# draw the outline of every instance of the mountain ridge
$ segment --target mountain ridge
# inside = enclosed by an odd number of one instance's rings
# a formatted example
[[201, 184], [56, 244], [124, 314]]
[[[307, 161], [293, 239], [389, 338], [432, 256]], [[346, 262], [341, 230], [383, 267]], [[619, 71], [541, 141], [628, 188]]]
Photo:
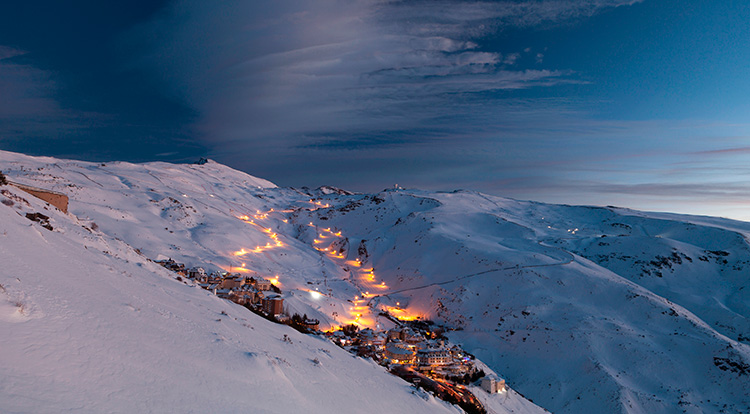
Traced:
[[[447, 335], [505, 377], [510, 385], [552, 412], [741, 412], [750, 408], [748, 364], [750, 357], [747, 265], [750, 261], [747, 239], [750, 224], [717, 218], [641, 212], [621, 208], [561, 206], [513, 200], [469, 191], [437, 192], [391, 189], [373, 195], [331, 190], [305, 193], [283, 188], [213, 162], [202, 165], [95, 163], [34, 158], [0, 151], [3, 170], [11, 179], [68, 193], [71, 197], [70, 209], [85, 226], [95, 223], [102, 233], [126, 243], [148, 257], [167, 256], [190, 265], [209, 265], [219, 269], [276, 275], [294, 307], [330, 326], [358, 320], [373, 325], [384, 323], [376, 312], [387, 310], [396, 316], [422, 316], [456, 329]], [[349, 309], [354, 298], [366, 299], [371, 308], [359, 316]], [[303, 294], [313, 288], [326, 294], [322, 302]], [[281, 246], [269, 245], [268, 232], [276, 234]]]

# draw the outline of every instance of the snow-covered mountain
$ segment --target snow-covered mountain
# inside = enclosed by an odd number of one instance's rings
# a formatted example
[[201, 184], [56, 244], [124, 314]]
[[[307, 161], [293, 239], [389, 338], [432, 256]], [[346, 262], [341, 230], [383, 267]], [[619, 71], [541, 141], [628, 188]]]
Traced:
[[[11, 412], [89, 409], [92, 413], [123, 406], [122, 412], [143, 411], [234, 411], [283, 412], [310, 404], [313, 412], [340, 404], [353, 411], [430, 412], [455, 409], [428, 397], [412, 394], [409, 385], [325, 342], [267, 322], [196, 287], [177, 282], [170, 273], [147, 260], [170, 257], [187, 265], [272, 276], [285, 292], [288, 309], [320, 319], [323, 327], [353, 322], [373, 327], [390, 323], [377, 312], [385, 310], [398, 317], [425, 317], [456, 329], [447, 335], [482, 360], [528, 398], [552, 412], [750, 412], [750, 353], [749, 224], [723, 219], [638, 212], [624, 209], [562, 206], [518, 201], [466, 191], [444, 193], [394, 189], [375, 194], [356, 194], [330, 187], [315, 190], [283, 188], [213, 162], [200, 165], [88, 163], [0, 152], [0, 168], [12, 181], [63, 192], [71, 198], [68, 216], [7, 185], [3, 213], [2, 269], [0, 323], [6, 327], [0, 357], [0, 401], [12, 401]], [[495, 412], [533, 412], [539, 409], [511, 392], [505, 401], [490, 401], [487, 406]], [[26, 212], [41, 212], [50, 217], [51, 232], [22, 217]], [[280, 340], [287, 333], [293, 343]]]
[[[285, 326], [273, 324], [240, 307], [199, 288], [175, 281], [174, 274], [147, 260], [126, 243], [107, 234], [91, 230], [89, 224], [50, 208], [27, 194], [4, 185], [0, 213], [0, 255], [2, 262], [0, 277], [0, 413], [189, 413], [386, 412], [460, 412], [456, 408], [425, 394], [415, 393], [413, 387], [371, 362], [353, 357], [324, 339], [300, 334]], [[48, 217], [52, 232], [25, 217], [28, 212], [40, 212]], [[534, 408], [517, 397], [519, 406]], [[120, 225], [131, 226], [133, 222], [121, 221]]]
[[392, 307], [394, 300], [419, 313], [464, 329], [450, 336], [506, 377], [518, 390], [552, 412], [747, 412], [750, 408], [749, 312], [747, 224], [725, 220], [683, 216], [667, 218], [620, 209], [558, 206], [508, 200], [471, 192], [431, 193], [412, 191], [388, 191], [375, 196], [362, 196], [357, 200], [325, 200], [336, 208], [301, 213], [309, 220], [349, 230], [349, 245], [358, 246], [364, 266], [372, 266], [387, 283], [389, 296], [375, 299]]

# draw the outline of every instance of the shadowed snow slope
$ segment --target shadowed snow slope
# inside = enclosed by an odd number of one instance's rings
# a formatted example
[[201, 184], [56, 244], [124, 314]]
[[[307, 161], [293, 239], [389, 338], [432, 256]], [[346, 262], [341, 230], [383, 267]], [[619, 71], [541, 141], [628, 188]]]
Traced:
[[[13, 206], [3, 206], [3, 259], [0, 323], [5, 328], [0, 359], [4, 375], [0, 380], [0, 400], [13, 402], [11, 411], [89, 410], [94, 411], [152, 411], [287, 412], [307, 405], [313, 413], [335, 405], [362, 412], [415, 412], [453, 409], [435, 400], [411, 394], [411, 388], [372, 364], [352, 357], [325, 342], [264, 321], [193, 286], [175, 282], [173, 275], [146, 260], [169, 257], [189, 265], [278, 278], [289, 309], [320, 319], [323, 327], [348, 323], [389, 327], [379, 310], [403, 317], [425, 317], [457, 329], [447, 335], [508, 380], [509, 385], [552, 412], [750, 412], [750, 308], [748, 223], [715, 218], [637, 212], [626, 209], [561, 206], [518, 201], [466, 191], [446, 193], [399, 189], [364, 195], [326, 188], [316, 190], [283, 188], [213, 162], [202, 165], [87, 163], [0, 152], [1, 167], [11, 180], [69, 194], [71, 217], [43, 207], [43, 203], [11, 188], [7, 200], [16, 199]], [[540, 409], [512, 392], [487, 404], [495, 412], [534, 412]], [[39, 210], [50, 216], [51, 232], [21, 216]], [[293, 343], [280, 340], [287, 333]]]

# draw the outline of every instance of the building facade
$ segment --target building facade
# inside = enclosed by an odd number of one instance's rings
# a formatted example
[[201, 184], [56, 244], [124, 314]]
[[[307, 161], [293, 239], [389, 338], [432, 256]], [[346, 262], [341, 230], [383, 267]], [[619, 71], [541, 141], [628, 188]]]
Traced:
[[276, 294], [272, 294], [261, 299], [261, 306], [263, 311], [270, 315], [283, 314], [283, 299], [280, 295]]
[[505, 391], [505, 380], [496, 378], [492, 376], [487, 376], [482, 379], [481, 384], [481, 388], [485, 390], [486, 392], [491, 393], [495, 393]]

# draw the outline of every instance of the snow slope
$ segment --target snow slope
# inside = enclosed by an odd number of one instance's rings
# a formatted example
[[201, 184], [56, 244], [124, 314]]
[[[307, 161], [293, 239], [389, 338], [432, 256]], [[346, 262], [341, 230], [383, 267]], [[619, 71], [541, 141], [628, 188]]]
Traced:
[[[103, 233], [87, 229], [73, 217], [67, 216], [22, 192], [5, 186], [2, 201], [13, 200], [13, 206], [0, 205], [0, 256], [3, 262], [0, 278], [0, 411], [4, 413], [150, 413], [177, 412], [181, 413], [236, 412], [278, 413], [297, 412], [327, 413], [334, 412], [456, 412], [460, 411], [428, 395], [413, 392], [414, 388], [375, 364], [352, 356], [323, 339], [299, 334], [284, 326], [272, 324], [241, 307], [215, 297], [204, 290], [177, 281], [171, 273], [144, 258], [128, 245]], [[29, 212], [41, 212], [50, 217], [53, 232], [22, 216]], [[542, 412], [531, 405], [520, 403], [526, 412]]]
[[[170, 257], [187, 264], [277, 277], [292, 311], [304, 312], [330, 325], [353, 322], [373, 326], [390, 324], [373, 309], [387, 309], [399, 316], [421, 315], [459, 329], [448, 335], [505, 377], [510, 385], [552, 412], [750, 412], [750, 342], [748, 277], [750, 224], [723, 219], [638, 212], [624, 209], [563, 206], [518, 201], [464, 191], [446, 193], [391, 189], [378, 194], [354, 194], [329, 187], [316, 190], [282, 188], [218, 164], [190, 165], [109, 163], [105, 165], [1, 153], [2, 170], [13, 180], [70, 194], [70, 211], [86, 226], [99, 228], [94, 234], [151, 258]], [[490, 406], [518, 412], [535, 408], [520, 400]], [[200, 337], [220, 318], [213, 307], [204, 326], [189, 331]], [[131, 261], [147, 266], [149, 274], [159, 271], [135, 252]], [[174, 308], [203, 302], [178, 296]], [[164, 298], [159, 293], [146, 301], [153, 306]], [[277, 342], [280, 330], [269, 336]]]
[[376, 301], [390, 305], [397, 301], [424, 315], [463, 328], [450, 336], [508, 378], [511, 384], [535, 402], [555, 412], [744, 412], [750, 409], [750, 350], [741, 340], [748, 341], [748, 248], [745, 236], [748, 225], [724, 220], [721, 228], [695, 225], [689, 222], [651, 218], [645, 214], [601, 208], [556, 206], [514, 201], [471, 192], [433, 193], [414, 191], [388, 191], [373, 197], [325, 202], [337, 207], [309, 213], [303, 220], [321, 220], [328, 225], [348, 229], [350, 241], [356, 238], [363, 266], [373, 266], [389, 287]]

